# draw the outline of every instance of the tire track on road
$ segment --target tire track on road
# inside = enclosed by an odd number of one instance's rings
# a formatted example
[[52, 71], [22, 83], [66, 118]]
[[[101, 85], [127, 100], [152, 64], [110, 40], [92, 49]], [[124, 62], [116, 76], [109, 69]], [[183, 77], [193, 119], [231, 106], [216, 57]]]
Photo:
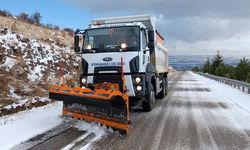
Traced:
[[[168, 103], [169, 101], [168, 96], [164, 98], [166, 99], [158, 100], [157, 99], [156, 107], [150, 112], [146, 113], [144, 112], [134, 113], [130, 114], [134, 117], [131, 117], [132, 124], [132, 128], [129, 131], [129, 135], [128, 133], [127, 137], [121, 138], [118, 137], [113, 135], [110, 135], [106, 138], [99, 141], [96, 145], [96, 149], [99, 149], [100, 147], [104, 149], [149, 149], [153, 143], [155, 141], [152, 137], [156, 136], [156, 132], [155, 132], [160, 124], [159, 123], [161, 119], [165, 114], [165, 107]], [[173, 81], [169, 88], [169, 92], [170, 90], [171, 92], [173, 85], [174, 82], [178, 81], [178, 77], [181, 76], [179, 73], [174, 75], [168, 80]], [[108, 142], [112, 143], [116, 143], [115, 145], [113, 144], [107, 144], [103, 146], [103, 143], [107, 143]]]

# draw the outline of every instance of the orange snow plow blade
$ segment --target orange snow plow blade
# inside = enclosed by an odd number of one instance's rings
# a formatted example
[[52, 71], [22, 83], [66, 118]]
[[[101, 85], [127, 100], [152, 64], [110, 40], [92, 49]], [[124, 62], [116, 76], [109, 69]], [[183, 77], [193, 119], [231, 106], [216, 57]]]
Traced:
[[128, 93], [119, 91], [119, 84], [107, 83], [103, 83], [94, 85], [94, 91], [89, 88], [85, 88], [83, 89], [79, 87], [75, 88], [71, 88], [65, 85], [59, 86], [53, 86], [50, 88], [49, 95], [50, 98], [56, 100], [63, 101], [64, 104], [63, 109], [63, 115], [68, 115], [74, 118], [80, 118], [89, 121], [99, 122], [100, 123], [114, 128], [126, 134], [128, 130], [130, 122], [129, 118], [129, 114]]

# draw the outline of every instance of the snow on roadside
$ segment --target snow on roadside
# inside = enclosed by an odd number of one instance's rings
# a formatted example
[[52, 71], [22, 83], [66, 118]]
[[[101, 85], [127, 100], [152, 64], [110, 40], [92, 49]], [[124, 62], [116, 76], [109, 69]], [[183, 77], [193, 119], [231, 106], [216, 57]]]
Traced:
[[219, 95], [225, 95], [226, 97], [226, 99], [228, 99], [235, 103], [236, 103], [250, 112], [250, 94], [248, 94], [232, 87], [223, 83], [221, 83], [217, 81], [204, 77], [203, 76], [192, 73], [195, 77], [197, 79], [204, 83], [207, 86], [213, 88], [213, 90], [218, 92], [222, 94]]
[[[225, 104], [226, 109], [215, 110], [211, 110], [216, 114], [220, 114], [214, 122], [215, 123], [219, 126], [221, 126], [234, 129], [250, 130], [250, 94], [241, 91], [230, 86], [208, 78], [195, 74], [192, 75], [202, 83], [211, 89], [208, 96], [207, 95], [207, 99], [216, 101], [218, 102], [219, 101]], [[246, 134], [243, 131], [242, 134]]]
[[60, 116], [61, 114], [62, 107], [62, 103], [60, 102], [55, 102], [57, 103], [50, 104], [42, 107], [36, 108], [26, 111], [17, 113], [13, 115], [6, 116], [0, 117], [0, 134], [1, 132], [0, 140], [1, 150], [9, 149], [15, 145], [16, 145], [36, 135], [44, 132], [56, 126], [62, 122], [62, 120]]

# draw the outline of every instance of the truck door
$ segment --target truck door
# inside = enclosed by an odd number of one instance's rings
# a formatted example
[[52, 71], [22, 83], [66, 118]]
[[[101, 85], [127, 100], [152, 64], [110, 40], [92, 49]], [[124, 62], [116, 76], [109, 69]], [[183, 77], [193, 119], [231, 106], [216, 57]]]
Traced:
[[145, 72], [147, 64], [150, 62], [149, 53], [149, 49], [147, 45], [147, 33], [145, 29], [142, 29], [141, 32], [141, 49], [140, 56], [141, 54], [140, 59], [141, 57], [140, 61], [141, 65], [140, 64], [141, 68], [140, 66], [140, 72]]

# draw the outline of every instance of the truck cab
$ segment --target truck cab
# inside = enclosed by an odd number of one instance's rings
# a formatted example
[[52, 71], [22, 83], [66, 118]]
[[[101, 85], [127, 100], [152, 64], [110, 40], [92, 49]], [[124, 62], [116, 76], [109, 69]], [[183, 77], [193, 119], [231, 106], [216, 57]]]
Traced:
[[[97, 19], [93, 20], [89, 26], [89, 28], [84, 30], [77, 30], [75, 34], [75, 52], [80, 53], [82, 59], [80, 67], [81, 72], [80, 79], [80, 86], [83, 88], [88, 87], [92, 84], [100, 83], [104, 82], [117, 83], [121, 85], [121, 57], [123, 58], [124, 74], [127, 91], [130, 97], [131, 102], [141, 100], [144, 111], [149, 111], [153, 109], [155, 101], [155, 98], [164, 98], [167, 92], [168, 56], [167, 50], [163, 45], [164, 38], [156, 31], [153, 23], [149, 15], [141, 15], [139, 16], [120, 17]], [[83, 41], [81, 49], [79, 46], [79, 36], [83, 36]]]

